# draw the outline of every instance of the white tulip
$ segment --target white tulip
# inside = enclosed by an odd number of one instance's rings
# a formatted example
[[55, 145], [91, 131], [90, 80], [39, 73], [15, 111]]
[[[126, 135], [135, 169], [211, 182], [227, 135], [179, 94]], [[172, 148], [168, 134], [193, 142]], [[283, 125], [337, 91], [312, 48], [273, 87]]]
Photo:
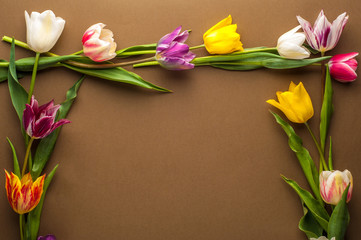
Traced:
[[280, 56], [291, 59], [301, 59], [308, 58], [310, 55], [310, 51], [304, 47], [302, 47], [303, 44], [305, 40], [305, 34], [303, 33], [297, 32], [301, 27], [302, 26], [298, 26], [285, 33], [278, 39], [277, 47], [278, 53], [279, 51]]
[[32, 50], [39, 53], [47, 52], [54, 46], [61, 34], [64, 28], [65, 22], [62, 18], [56, 16], [51, 10], [47, 10], [41, 13], [35, 12], [31, 12], [31, 17], [25, 10], [25, 16], [27, 31], [27, 43]]
[[[310, 240], [328, 240], [325, 236], [322, 236], [316, 239], [317, 238], [310, 238]], [[334, 237], [329, 240], [336, 240], [335, 239], [335, 237]]]

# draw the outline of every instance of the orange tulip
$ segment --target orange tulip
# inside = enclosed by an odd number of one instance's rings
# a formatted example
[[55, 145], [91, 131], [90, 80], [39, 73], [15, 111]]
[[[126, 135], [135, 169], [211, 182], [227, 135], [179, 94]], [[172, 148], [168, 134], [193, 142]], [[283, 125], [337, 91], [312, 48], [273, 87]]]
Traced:
[[45, 176], [45, 174], [36, 179], [34, 183], [30, 174], [30, 173], [24, 175], [20, 181], [18, 176], [11, 172], [10, 175], [5, 169], [6, 179], [5, 188], [6, 188], [8, 200], [13, 210], [19, 214], [24, 214], [29, 212], [33, 210], [37, 206], [40, 201], [43, 192], [43, 188]]

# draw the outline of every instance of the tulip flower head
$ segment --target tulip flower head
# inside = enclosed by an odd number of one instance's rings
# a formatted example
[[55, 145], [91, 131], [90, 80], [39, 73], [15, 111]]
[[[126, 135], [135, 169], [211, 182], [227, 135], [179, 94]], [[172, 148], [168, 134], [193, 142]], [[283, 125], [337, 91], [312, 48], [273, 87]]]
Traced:
[[325, 52], [332, 49], [336, 46], [338, 42], [342, 32], [348, 20], [348, 16], [346, 16], [346, 13], [343, 13], [334, 20], [332, 24], [329, 22], [324, 14], [322, 9], [312, 28], [311, 24], [300, 16], [296, 16], [303, 29], [305, 33], [308, 44], [314, 49], [321, 52]]
[[29, 136], [35, 139], [44, 138], [54, 131], [56, 128], [65, 124], [70, 123], [70, 121], [66, 119], [62, 119], [54, 123], [57, 112], [61, 105], [55, 105], [53, 100], [39, 107], [37, 100], [36, 101], [33, 95], [29, 104], [26, 104], [26, 107], [23, 113], [23, 124], [25, 130]]
[[277, 47], [278, 53], [279, 51], [280, 56], [291, 59], [301, 59], [308, 58], [310, 55], [310, 51], [304, 47], [302, 47], [303, 44], [306, 38], [304, 33], [297, 32], [301, 27], [302, 26], [298, 26], [280, 36], [278, 40]]
[[56, 237], [53, 235], [47, 235], [45, 236], [40, 236], [36, 239], [39, 240], [56, 240]]
[[266, 102], [281, 110], [286, 116], [289, 120], [295, 123], [305, 123], [313, 116], [314, 112], [312, 102], [302, 82], [301, 82], [296, 86], [292, 81], [289, 87], [289, 91], [282, 92], [278, 91], [277, 93], [278, 101], [271, 99]]
[[356, 71], [358, 64], [355, 58], [358, 54], [357, 52], [353, 52], [351, 53], [343, 54], [339, 54], [332, 57], [328, 63], [330, 71], [331, 76], [335, 79], [341, 82], [350, 82], [354, 81], [357, 77]]
[[187, 30], [180, 33], [181, 29], [181, 25], [172, 32], [162, 37], [159, 41], [156, 48], [156, 53], [155, 57], [161, 66], [167, 69], [172, 70], [180, 70], [193, 69], [195, 65], [189, 62], [195, 58], [195, 54], [189, 51], [189, 46], [184, 43], [188, 38], [189, 34]]
[[25, 16], [27, 32], [27, 43], [30, 48], [34, 51], [40, 53], [47, 52], [55, 45], [61, 34], [64, 28], [65, 22], [62, 18], [56, 16], [51, 10], [47, 10], [41, 13], [35, 12], [31, 12], [31, 17], [25, 10]]
[[[328, 238], [324, 236], [322, 236], [316, 239], [317, 238], [310, 238], [310, 240], [328, 240]], [[335, 239], [337, 238], [333, 237], [329, 240], [337, 240]]]
[[236, 32], [237, 28], [237, 24], [232, 24], [232, 18], [230, 14], [228, 17], [222, 20], [205, 32], [203, 36], [204, 43], [207, 50], [210, 54], [226, 54], [231, 53], [237, 51], [243, 51], [242, 44], [240, 40], [240, 35]]
[[97, 23], [88, 28], [85, 32], [82, 38], [83, 47], [84, 55], [88, 57], [92, 60], [96, 62], [100, 62], [112, 59], [117, 56], [115, 52], [117, 44], [114, 41], [113, 36], [113, 32], [108, 29], [103, 29], [106, 25], [102, 23]]
[[5, 170], [6, 177], [6, 181], [5, 186], [7, 194], [8, 200], [13, 210], [19, 214], [27, 213], [33, 210], [38, 204], [41, 198], [43, 190], [45, 175], [40, 176], [34, 183], [30, 174], [30, 173], [24, 175], [20, 181], [18, 176], [11, 172], [10, 174]]
[[322, 171], [319, 178], [320, 182], [320, 191], [322, 199], [328, 204], [337, 205], [341, 199], [343, 193], [349, 184], [350, 185], [347, 196], [347, 201], [348, 203], [351, 199], [353, 187], [353, 179], [351, 174], [347, 169], [342, 172], [337, 170], [335, 171]]

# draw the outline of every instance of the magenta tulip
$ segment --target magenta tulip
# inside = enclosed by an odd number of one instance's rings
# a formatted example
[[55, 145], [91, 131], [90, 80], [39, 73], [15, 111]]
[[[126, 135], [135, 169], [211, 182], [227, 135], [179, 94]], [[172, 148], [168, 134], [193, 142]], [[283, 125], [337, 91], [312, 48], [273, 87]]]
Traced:
[[329, 22], [324, 14], [322, 9], [320, 13], [314, 24], [313, 29], [310, 23], [298, 15], [297, 18], [305, 33], [308, 44], [314, 49], [321, 52], [325, 52], [334, 48], [338, 42], [345, 25], [348, 20], [348, 16], [344, 13], [340, 15], [334, 20], [332, 24]]
[[36, 101], [33, 95], [29, 104], [26, 104], [26, 107], [23, 113], [23, 122], [24, 128], [28, 135], [32, 138], [37, 139], [46, 137], [56, 129], [56, 128], [68, 123], [70, 123], [70, 121], [66, 119], [62, 119], [55, 123], [55, 118], [58, 111], [61, 105], [55, 105], [53, 100], [46, 104], [39, 106], [37, 100]]
[[53, 235], [47, 235], [45, 236], [40, 236], [36, 239], [39, 240], [56, 240], [56, 237]]
[[189, 51], [188, 45], [184, 43], [187, 39], [189, 34], [188, 31], [183, 31], [185, 32], [180, 33], [181, 29], [181, 25], [180, 27], [176, 28], [173, 32], [168, 34], [161, 38], [157, 45], [156, 50], [156, 55], [155, 57], [161, 66], [167, 69], [172, 70], [181, 70], [190, 69], [194, 68], [194, 64], [189, 63], [195, 58], [195, 54]]
[[357, 52], [353, 52], [351, 53], [343, 54], [339, 54], [332, 57], [328, 63], [330, 71], [331, 76], [335, 79], [341, 82], [350, 82], [354, 81], [357, 77], [356, 71], [358, 64], [355, 58], [358, 54]]

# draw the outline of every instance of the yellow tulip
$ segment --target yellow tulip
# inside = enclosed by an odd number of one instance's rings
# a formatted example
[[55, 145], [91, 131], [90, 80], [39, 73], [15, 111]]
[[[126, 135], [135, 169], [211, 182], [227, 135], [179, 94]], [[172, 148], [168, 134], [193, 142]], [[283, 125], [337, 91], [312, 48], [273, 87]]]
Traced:
[[226, 54], [231, 53], [237, 51], [243, 51], [242, 44], [240, 40], [240, 35], [236, 32], [237, 28], [237, 24], [232, 24], [232, 18], [230, 14], [228, 17], [222, 20], [218, 23], [209, 29], [203, 36], [204, 43], [207, 50], [210, 54]]
[[278, 98], [279, 103], [278, 101], [271, 99], [266, 102], [281, 110], [286, 116], [290, 121], [297, 123], [304, 123], [308, 121], [312, 117], [314, 113], [312, 102], [309, 95], [304, 87], [302, 81], [296, 86], [292, 81], [289, 87], [289, 91], [281, 92], [280, 91], [276, 93]]

